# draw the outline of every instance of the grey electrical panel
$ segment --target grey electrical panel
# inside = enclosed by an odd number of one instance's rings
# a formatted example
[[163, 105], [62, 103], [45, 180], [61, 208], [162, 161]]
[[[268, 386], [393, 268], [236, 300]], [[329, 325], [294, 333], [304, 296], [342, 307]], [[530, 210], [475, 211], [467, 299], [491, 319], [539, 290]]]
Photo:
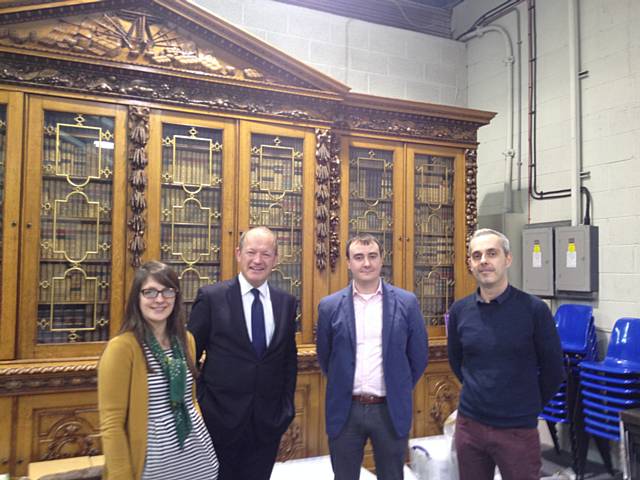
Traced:
[[554, 231], [552, 226], [532, 228], [525, 228], [522, 232], [522, 254], [523, 290], [532, 294], [543, 297], [554, 297], [554, 253], [553, 248]]
[[555, 232], [555, 248], [556, 290], [560, 293], [564, 292], [571, 293], [593, 293], [598, 291], [598, 227], [589, 225], [558, 227]]

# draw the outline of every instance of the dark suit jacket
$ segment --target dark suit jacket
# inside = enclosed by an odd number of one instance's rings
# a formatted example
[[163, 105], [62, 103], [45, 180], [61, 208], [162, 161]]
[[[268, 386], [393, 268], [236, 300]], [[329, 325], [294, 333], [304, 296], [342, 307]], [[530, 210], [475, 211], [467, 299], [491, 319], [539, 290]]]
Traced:
[[190, 317], [188, 328], [193, 334], [196, 341], [196, 359], [206, 350], [206, 360], [197, 383], [197, 395], [205, 422], [215, 444], [222, 445], [232, 443], [251, 422], [257, 438], [261, 441], [277, 441], [286, 430], [295, 415], [294, 403], [297, 369], [297, 352], [295, 338], [296, 298], [286, 292], [269, 286], [275, 325], [273, 337], [263, 357], [258, 358], [250, 340], [243, 313], [240, 285], [237, 278], [199, 289]]
[[[427, 365], [428, 353], [427, 336], [423, 317], [416, 296], [412, 293], [383, 282], [382, 357], [388, 410], [397, 435], [402, 438], [409, 434], [412, 416], [412, 394], [413, 388], [422, 375]], [[355, 371], [356, 339], [355, 318], [352, 285], [320, 300], [318, 311], [317, 350], [319, 364], [327, 377], [327, 386], [325, 407], [327, 433], [331, 439], [338, 436], [347, 420], [351, 405]]]

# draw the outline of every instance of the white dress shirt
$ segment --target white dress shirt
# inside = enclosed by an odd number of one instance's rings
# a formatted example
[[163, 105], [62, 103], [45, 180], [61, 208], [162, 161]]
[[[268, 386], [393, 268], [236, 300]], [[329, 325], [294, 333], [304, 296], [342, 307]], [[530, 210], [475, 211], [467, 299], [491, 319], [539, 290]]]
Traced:
[[254, 287], [249, 283], [240, 272], [238, 278], [240, 286], [243, 310], [249, 339], [252, 340], [252, 321], [251, 316], [252, 304], [255, 298], [251, 290], [257, 288], [260, 293], [260, 299], [263, 305], [265, 325], [266, 343], [267, 347], [269, 346], [273, 336], [275, 328], [275, 324], [273, 310], [267, 281], [258, 287]]
[[382, 351], [382, 330], [383, 300], [382, 283], [380, 282], [376, 292], [371, 294], [363, 294], [358, 292], [354, 282], [353, 287], [353, 297], [355, 318], [356, 340], [356, 361], [353, 391], [353, 395], [365, 395], [386, 396], [386, 387], [384, 379]]

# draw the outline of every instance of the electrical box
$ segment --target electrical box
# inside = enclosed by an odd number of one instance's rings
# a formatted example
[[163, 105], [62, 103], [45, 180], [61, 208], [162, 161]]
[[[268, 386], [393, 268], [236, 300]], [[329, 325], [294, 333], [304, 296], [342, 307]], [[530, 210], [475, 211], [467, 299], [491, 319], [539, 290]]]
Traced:
[[558, 227], [555, 231], [555, 254], [556, 290], [560, 293], [593, 293], [598, 291], [598, 227], [589, 225]]
[[554, 229], [550, 226], [545, 227], [531, 228], [522, 229], [522, 254], [523, 290], [528, 293], [542, 297], [554, 297]]

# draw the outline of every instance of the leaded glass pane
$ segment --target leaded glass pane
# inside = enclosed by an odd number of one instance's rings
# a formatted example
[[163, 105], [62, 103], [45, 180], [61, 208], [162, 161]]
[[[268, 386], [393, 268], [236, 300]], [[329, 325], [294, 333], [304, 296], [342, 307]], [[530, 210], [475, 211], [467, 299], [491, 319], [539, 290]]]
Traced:
[[[0, 107], [0, 278], [2, 278], [2, 266], [3, 237], [4, 200], [5, 194], [5, 174], [6, 160], [7, 138], [6, 134], [7, 132], [7, 126], [6, 105], [2, 104]], [[0, 305], [2, 301], [2, 289], [0, 289]]]
[[38, 303], [38, 343], [70, 343], [108, 340], [110, 313], [111, 259], [113, 187], [114, 118], [73, 113], [47, 111], [44, 117], [42, 164], [41, 221]]
[[199, 287], [216, 282], [220, 279], [220, 261], [222, 206], [222, 130], [186, 125], [164, 124], [162, 132], [161, 243], [161, 260], [174, 268], [179, 274], [186, 310], [188, 317]]
[[415, 240], [414, 263], [414, 290], [420, 303], [425, 320], [429, 326], [444, 326], [444, 315], [453, 301], [453, 263], [453, 232], [454, 228], [453, 207], [453, 172], [454, 158], [430, 155], [415, 154], [414, 183], [415, 194], [414, 203], [414, 233]]
[[298, 314], [296, 320], [297, 331], [301, 329], [300, 317], [302, 268], [302, 223], [303, 201], [302, 194], [303, 176], [302, 172], [303, 160], [303, 138], [275, 137], [271, 135], [253, 134], [251, 138], [251, 169], [249, 226], [267, 226], [276, 233], [278, 244], [278, 263], [274, 269], [269, 281], [278, 287], [290, 293], [298, 298]]
[[350, 147], [349, 155], [349, 237], [367, 232], [377, 238], [383, 248], [383, 266], [381, 274], [386, 281], [392, 281], [393, 261], [392, 239], [393, 231], [393, 151]]

